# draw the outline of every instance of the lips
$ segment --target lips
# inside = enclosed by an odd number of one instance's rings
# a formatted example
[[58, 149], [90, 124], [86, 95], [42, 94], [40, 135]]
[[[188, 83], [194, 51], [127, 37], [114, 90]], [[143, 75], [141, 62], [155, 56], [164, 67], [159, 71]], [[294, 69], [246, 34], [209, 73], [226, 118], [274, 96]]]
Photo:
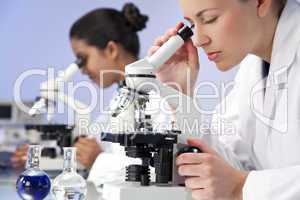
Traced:
[[219, 56], [221, 52], [219, 51], [215, 52], [207, 53], [208, 59], [211, 61], [216, 61]]

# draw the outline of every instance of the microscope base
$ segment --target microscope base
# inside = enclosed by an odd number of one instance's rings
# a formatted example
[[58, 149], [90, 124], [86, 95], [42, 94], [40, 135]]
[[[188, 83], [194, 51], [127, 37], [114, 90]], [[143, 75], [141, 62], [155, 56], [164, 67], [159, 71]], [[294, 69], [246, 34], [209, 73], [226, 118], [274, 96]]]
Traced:
[[140, 183], [125, 182], [121, 183], [110, 183], [104, 184], [103, 191], [103, 199], [106, 200], [129, 200], [127, 199], [134, 200], [165, 200], [169, 199], [176, 200], [190, 200], [192, 199], [190, 193], [186, 191], [185, 187], [175, 186], [140, 186]]

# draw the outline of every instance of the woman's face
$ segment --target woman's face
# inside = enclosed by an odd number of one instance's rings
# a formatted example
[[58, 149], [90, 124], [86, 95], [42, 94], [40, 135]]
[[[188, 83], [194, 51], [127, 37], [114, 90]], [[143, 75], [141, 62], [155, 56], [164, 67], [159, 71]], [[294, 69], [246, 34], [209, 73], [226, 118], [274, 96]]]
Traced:
[[180, 4], [186, 19], [194, 25], [194, 34], [193, 41], [195, 46], [203, 48], [211, 61], [214, 61], [220, 70], [224, 71], [230, 69], [241, 62], [247, 54], [251, 52], [255, 48], [255, 44], [258, 40], [257, 25], [257, 17], [255, 1], [250, 0], [246, 2], [242, 2], [239, 0], [180, 0]]
[[117, 73], [108, 72], [117, 68], [117, 65], [114, 60], [109, 57], [104, 49], [102, 50], [94, 46], [88, 44], [85, 40], [77, 39], [73, 38], [72, 40], [71, 38], [71, 44], [73, 51], [77, 58], [81, 58], [85, 60], [86, 62], [82, 69], [82, 73], [88, 75], [90, 79], [96, 83], [98, 85], [104, 88], [109, 86], [118, 81]]

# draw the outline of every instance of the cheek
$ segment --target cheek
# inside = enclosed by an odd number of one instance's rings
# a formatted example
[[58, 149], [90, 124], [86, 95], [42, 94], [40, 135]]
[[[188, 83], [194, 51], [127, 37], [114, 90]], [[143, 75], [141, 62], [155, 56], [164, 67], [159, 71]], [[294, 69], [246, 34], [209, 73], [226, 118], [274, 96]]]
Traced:
[[95, 77], [98, 73], [99, 71], [99, 66], [98, 65], [94, 65], [96, 64], [92, 62], [89, 62], [87, 66], [88, 75]]
[[118, 75], [118, 71], [115, 72], [116, 67], [107, 62], [102, 62], [106, 60], [104, 60], [100, 61], [99, 59], [98, 63], [97, 72], [95, 71], [97, 74], [95, 77], [97, 80], [98, 85], [99, 85], [104, 88], [105, 88], [113, 84], [117, 80], [116, 76]]
[[219, 22], [220, 24], [215, 32], [215, 36], [216, 48], [220, 48], [220, 50], [224, 52], [224, 58], [223, 63], [219, 63], [219, 65], [222, 69], [220, 70], [225, 70], [229, 69], [234, 65], [239, 64], [245, 57], [249, 53], [248, 49], [249, 49], [248, 29], [246, 24], [241, 20], [241, 14], [235, 13], [231, 13], [225, 17]]
[[240, 16], [237, 12], [236, 14], [232, 13], [228, 14], [221, 19], [220, 24], [215, 32], [218, 33], [218, 39], [221, 43], [221, 40], [223, 44], [222, 46], [227, 48], [239, 46], [243, 46], [243, 44], [245, 41], [244, 27], [245, 25], [241, 19], [240, 21]]
[[99, 66], [94, 60], [89, 58], [87, 64], [85, 66], [85, 74], [88, 75], [91, 80], [92, 78], [92, 81], [97, 82], [98, 82], [99, 76], [99, 70], [100, 72]]

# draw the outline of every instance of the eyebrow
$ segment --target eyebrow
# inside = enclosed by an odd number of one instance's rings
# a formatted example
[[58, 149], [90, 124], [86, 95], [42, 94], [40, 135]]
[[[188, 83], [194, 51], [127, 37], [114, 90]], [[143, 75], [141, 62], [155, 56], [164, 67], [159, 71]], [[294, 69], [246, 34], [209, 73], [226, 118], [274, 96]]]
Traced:
[[[198, 17], [202, 16], [205, 12], [213, 10], [217, 10], [217, 8], [206, 8], [208, 9], [204, 9], [200, 11], [196, 14], [196, 17]], [[183, 17], [186, 19], [190, 21], [190, 18], [188, 17]]]

